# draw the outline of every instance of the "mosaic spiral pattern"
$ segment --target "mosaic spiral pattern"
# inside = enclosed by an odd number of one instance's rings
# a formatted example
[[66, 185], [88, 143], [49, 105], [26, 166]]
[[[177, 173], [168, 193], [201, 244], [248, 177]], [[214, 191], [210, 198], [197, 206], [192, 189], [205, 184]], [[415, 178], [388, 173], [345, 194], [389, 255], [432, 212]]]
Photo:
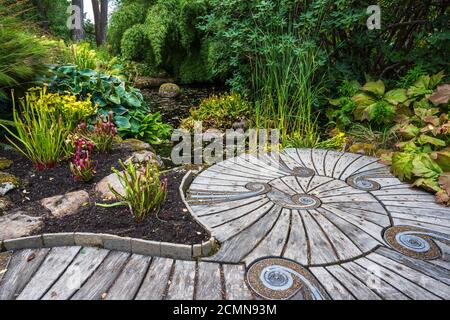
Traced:
[[[280, 153], [269, 153], [257, 156], [242, 155], [215, 165], [200, 173], [193, 181], [187, 192], [187, 199], [194, 217], [211, 232], [213, 236], [221, 242], [221, 249], [211, 260], [234, 263], [243, 262], [249, 264], [263, 257], [272, 256], [293, 260], [304, 266], [316, 266], [329, 265], [353, 259], [372, 251], [378, 246], [387, 246], [384, 230], [397, 225], [423, 228], [446, 235], [450, 234], [450, 209], [437, 204], [431, 194], [415, 189], [390, 174], [389, 167], [379, 163], [378, 159], [355, 154], [315, 149], [287, 149]], [[410, 239], [405, 236], [400, 239], [413, 244], [413, 235], [409, 235]]]
[[289, 260], [276, 258], [268, 258], [257, 261], [248, 268], [247, 276], [247, 280], [250, 287], [254, 292], [265, 299], [278, 300], [284, 300], [289, 299], [298, 294], [303, 298], [309, 300], [323, 300], [328, 298], [326, 292], [324, 292], [320, 285], [306, 269], [299, 265]]
[[447, 245], [450, 245], [450, 236], [425, 229], [406, 226], [398, 226], [387, 229], [385, 233], [385, 240], [394, 249], [408, 256], [425, 260], [431, 260], [440, 258], [442, 254], [435, 240], [441, 241]]

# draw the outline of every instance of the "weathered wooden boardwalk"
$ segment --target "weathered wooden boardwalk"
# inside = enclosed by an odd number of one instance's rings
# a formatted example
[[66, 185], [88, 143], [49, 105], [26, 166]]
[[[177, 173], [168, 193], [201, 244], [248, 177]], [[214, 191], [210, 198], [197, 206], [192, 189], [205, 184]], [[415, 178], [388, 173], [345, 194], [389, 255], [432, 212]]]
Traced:
[[222, 245], [217, 255], [196, 262], [135, 255], [98, 249], [74, 247], [19, 251], [14, 253], [0, 283], [0, 299], [269, 299], [450, 299], [450, 209], [437, 205], [432, 195], [412, 188], [391, 175], [387, 167], [374, 158], [353, 154], [322, 150], [300, 149], [289, 149], [281, 154], [267, 154], [257, 157], [245, 155], [216, 164], [198, 175], [191, 184], [186, 196], [192, 214]]

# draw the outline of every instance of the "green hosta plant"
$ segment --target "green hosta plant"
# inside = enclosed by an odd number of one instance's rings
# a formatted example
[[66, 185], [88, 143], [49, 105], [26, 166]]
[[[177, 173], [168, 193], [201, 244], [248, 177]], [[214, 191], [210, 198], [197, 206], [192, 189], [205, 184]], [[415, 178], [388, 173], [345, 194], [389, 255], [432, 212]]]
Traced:
[[131, 137], [144, 139], [150, 142], [155, 142], [167, 138], [167, 131], [170, 131], [169, 127], [161, 122], [160, 116], [151, 113], [140, 91], [117, 77], [105, 74], [89, 69], [85, 69], [81, 70], [76, 67], [71, 65], [54, 67], [55, 75], [51, 78], [49, 88], [53, 91], [60, 92], [69, 91], [83, 98], [90, 96], [92, 97], [92, 103], [97, 106], [98, 114], [106, 118], [112, 110], [113, 114], [113, 121], [122, 137]]
[[376, 124], [386, 124], [392, 122], [395, 115], [397, 106], [398, 106], [408, 100], [407, 91], [406, 89], [396, 89], [387, 91], [383, 81], [379, 80], [375, 82], [369, 82], [364, 85], [361, 92], [353, 96], [352, 99], [356, 106], [354, 112], [355, 119], [359, 121], [367, 120]]
[[137, 167], [132, 161], [128, 161], [125, 165], [121, 160], [122, 172], [113, 168], [113, 172], [117, 175], [124, 190], [123, 194], [114, 189], [113, 187], [109, 186], [111, 191], [120, 202], [112, 204], [97, 204], [104, 207], [121, 206], [128, 206], [132, 214], [138, 222], [153, 214], [157, 215], [166, 198], [167, 188], [167, 180], [160, 181], [159, 174], [157, 167], [153, 164], [148, 163], [142, 167]]

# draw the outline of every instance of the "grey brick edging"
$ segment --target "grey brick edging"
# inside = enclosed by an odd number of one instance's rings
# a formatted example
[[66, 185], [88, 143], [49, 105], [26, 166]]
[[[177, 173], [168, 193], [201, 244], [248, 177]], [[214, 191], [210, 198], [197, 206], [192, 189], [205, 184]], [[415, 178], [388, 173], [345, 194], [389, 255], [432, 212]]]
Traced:
[[181, 195], [181, 198], [184, 204], [189, 211], [189, 212], [194, 220], [206, 230], [210, 235], [213, 233], [212, 229], [208, 226], [202, 223], [196, 216], [192, 210], [186, 199], [186, 195], [185, 194], [193, 180], [194, 180], [195, 174], [192, 170], [189, 170], [183, 178], [179, 188], [179, 191]]
[[[0, 252], [27, 249], [60, 247], [73, 246], [94, 247], [127, 252], [144, 255], [155, 256], [184, 260], [193, 260], [210, 256], [214, 253], [216, 241], [213, 236], [207, 241], [200, 244], [188, 245], [170, 243], [123, 237], [108, 234], [82, 233], [74, 232], [76, 233], [67, 233], [45, 234], [34, 236], [24, 237], [16, 239], [0, 240]], [[183, 202], [195, 220], [195, 216], [185, 198], [185, 193], [194, 178], [194, 171], [189, 171], [184, 177], [180, 185], [179, 190]], [[196, 219], [197, 222], [211, 234], [210, 228], [204, 225]]]
[[59, 233], [57, 234], [45, 234], [20, 238], [16, 239], [0, 240], [0, 252], [25, 249], [46, 248], [72, 246], [95, 247], [126, 252], [143, 255], [156, 256], [184, 260], [193, 260], [204, 257], [209, 256], [213, 251], [215, 240], [213, 238], [201, 244], [189, 245], [177, 244], [139, 239], [127, 238], [106, 234], [84, 233]]

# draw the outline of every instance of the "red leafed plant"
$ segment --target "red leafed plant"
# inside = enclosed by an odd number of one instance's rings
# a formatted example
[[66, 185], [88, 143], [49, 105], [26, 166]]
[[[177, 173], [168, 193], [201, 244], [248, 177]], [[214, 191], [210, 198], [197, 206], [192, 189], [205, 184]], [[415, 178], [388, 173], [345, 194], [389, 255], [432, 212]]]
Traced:
[[70, 169], [76, 181], [88, 182], [92, 180], [96, 172], [95, 169], [95, 165], [92, 157], [94, 145], [91, 141], [83, 138], [77, 138], [75, 141], [75, 152], [72, 161], [70, 165]]
[[117, 129], [113, 122], [113, 114], [111, 111], [106, 119], [99, 115], [98, 121], [93, 125], [93, 128], [89, 128], [87, 124], [83, 122], [84, 123], [79, 124], [76, 132], [85, 137], [94, 143], [96, 149], [100, 152], [109, 152], [112, 148], [114, 138], [117, 134]]

